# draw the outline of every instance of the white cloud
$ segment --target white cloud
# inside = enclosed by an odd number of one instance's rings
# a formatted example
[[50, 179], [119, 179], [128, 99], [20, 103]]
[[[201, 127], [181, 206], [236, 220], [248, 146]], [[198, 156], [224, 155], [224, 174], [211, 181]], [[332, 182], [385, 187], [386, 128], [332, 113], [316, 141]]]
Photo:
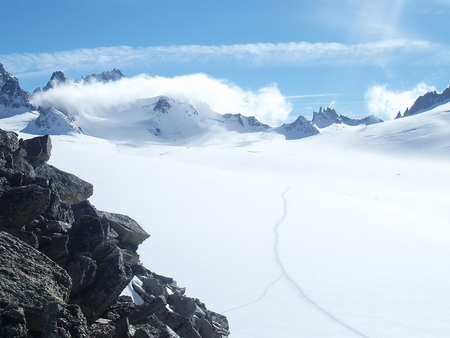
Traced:
[[212, 62], [239, 64], [251, 67], [293, 64], [294, 65], [327, 64], [384, 64], [398, 60], [405, 62], [405, 56], [416, 56], [415, 62], [422, 60], [425, 55], [433, 56], [438, 46], [427, 41], [409, 40], [385, 40], [380, 42], [356, 44], [293, 42], [276, 44], [270, 43], [262, 43], [239, 45], [226, 45], [212, 46], [196, 45], [162, 46], [137, 48], [125, 46], [96, 48], [92, 49], [80, 49], [50, 53], [42, 53], [38, 54], [28, 53], [0, 55], [0, 62], [4, 64], [5, 68], [16, 74], [42, 71], [46, 71], [94, 68], [122, 68], [130, 65], [144, 67], [157, 64], [205, 63]]
[[171, 78], [142, 75], [131, 78], [125, 78], [120, 81], [105, 84], [101, 83], [96, 83], [89, 85], [74, 84], [60, 87], [35, 95], [32, 102], [38, 106], [53, 106], [75, 115], [80, 114], [87, 114], [100, 118], [113, 107], [129, 103], [141, 98], [149, 98], [161, 95], [165, 95], [186, 100], [195, 106], [206, 103], [215, 111], [221, 113], [240, 113], [247, 116], [252, 115], [261, 121], [274, 126], [285, 120], [291, 111], [292, 106], [280, 92], [275, 84], [267, 86], [256, 91], [245, 90], [225, 80], [215, 79], [202, 73]]
[[426, 93], [426, 92], [435, 90], [435, 87], [420, 82], [414, 89], [403, 91], [392, 90], [386, 85], [375, 85], [370, 87], [365, 94], [366, 102], [369, 112], [374, 115], [387, 120], [395, 118], [399, 111], [403, 113], [408, 108], [413, 104], [418, 97]]

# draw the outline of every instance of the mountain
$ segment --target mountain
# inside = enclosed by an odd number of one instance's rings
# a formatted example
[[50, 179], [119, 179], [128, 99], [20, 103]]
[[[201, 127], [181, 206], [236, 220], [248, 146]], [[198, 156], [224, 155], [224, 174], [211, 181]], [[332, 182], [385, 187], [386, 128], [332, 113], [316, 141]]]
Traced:
[[368, 125], [383, 122], [383, 120], [371, 115], [361, 119], [355, 119], [349, 118], [343, 115], [338, 115], [334, 109], [328, 107], [323, 110], [320, 108], [319, 112], [313, 112], [313, 116], [312, 123], [319, 128], [325, 128], [333, 124], [345, 124], [350, 126], [354, 126], [363, 124], [364, 125]]
[[2, 64], [0, 64], [0, 114], [3, 115], [11, 113], [17, 113], [35, 109], [33, 105], [30, 102], [30, 94], [22, 89], [17, 78], [13, 76], [5, 70]]
[[67, 84], [74, 83], [89, 84], [97, 82], [106, 83], [110, 82], [119, 81], [126, 76], [118, 69], [114, 68], [113, 70], [109, 71], [104, 71], [98, 74], [92, 74], [82, 78], [81, 80], [72, 80], [65, 75], [62, 71], [55, 71], [46, 85], [42, 88], [38, 87], [33, 93], [37, 93], [42, 90], [45, 91]]
[[31, 134], [39, 135], [43, 134], [56, 135], [61, 135], [70, 133], [81, 134], [83, 133], [81, 128], [72, 121], [65, 114], [58, 110], [52, 107], [51, 107], [40, 113], [39, 117], [34, 120], [29, 122], [26, 128], [21, 131]]
[[82, 78], [81, 82], [85, 83], [89, 83], [98, 82], [105, 83], [118, 81], [125, 77], [125, 75], [119, 70], [115, 68], [113, 70], [109, 71], [105, 71], [99, 74], [92, 74]]
[[285, 136], [287, 140], [298, 139], [315, 135], [320, 133], [317, 129], [312, 123], [312, 122], [308, 120], [303, 116], [299, 116], [295, 121], [289, 124], [283, 124], [282, 126], [271, 129], [274, 131]]
[[245, 116], [241, 114], [217, 114], [216, 121], [220, 122], [227, 130], [239, 132], [257, 132], [268, 131], [271, 127], [266, 124], [262, 123], [253, 116]]
[[339, 115], [339, 117], [343, 123], [350, 126], [365, 125], [369, 125], [384, 122], [383, 120], [373, 115], [370, 115], [366, 117], [359, 119], [357, 119], [349, 118], [343, 115]]
[[399, 112], [395, 119], [399, 118], [418, 114], [427, 111], [444, 104], [450, 102], [450, 85], [440, 95], [435, 91], [427, 93], [417, 98], [411, 108], [407, 108], [403, 114]]

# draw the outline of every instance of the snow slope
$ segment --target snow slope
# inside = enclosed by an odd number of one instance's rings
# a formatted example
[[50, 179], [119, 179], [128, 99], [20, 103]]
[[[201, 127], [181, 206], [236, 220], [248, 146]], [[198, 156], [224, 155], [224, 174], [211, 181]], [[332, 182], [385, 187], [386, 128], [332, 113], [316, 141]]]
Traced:
[[[90, 201], [100, 209], [127, 214], [136, 219], [152, 236], [139, 249], [143, 263], [154, 272], [174, 277], [180, 286], [187, 286], [187, 295], [200, 298], [210, 309], [228, 315], [232, 338], [255, 337], [450, 337], [450, 226], [450, 106], [446, 105], [422, 114], [374, 125], [351, 127], [340, 125], [328, 127], [319, 135], [299, 140], [286, 141], [283, 136], [272, 133], [205, 133], [201, 138], [182, 146], [170, 144], [113, 142], [83, 135], [54, 136], [51, 163], [93, 183], [95, 191]], [[0, 120], [0, 128], [21, 130], [26, 124], [17, 117]]]

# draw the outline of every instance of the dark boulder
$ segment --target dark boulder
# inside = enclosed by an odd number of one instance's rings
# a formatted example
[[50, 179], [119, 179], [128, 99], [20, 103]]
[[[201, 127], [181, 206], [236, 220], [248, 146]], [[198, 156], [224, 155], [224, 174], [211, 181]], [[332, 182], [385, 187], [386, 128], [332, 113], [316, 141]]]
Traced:
[[95, 260], [85, 254], [79, 254], [65, 267], [68, 273], [72, 279], [73, 283], [71, 297], [76, 297], [81, 292], [92, 285], [95, 279], [97, 267]]
[[47, 256], [21, 241], [15, 237], [4, 232], [0, 232], [0, 300], [17, 304], [25, 309], [25, 313], [29, 327], [36, 328], [41, 327], [42, 321], [43, 310], [46, 304], [50, 302], [67, 303], [72, 285], [71, 280], [67, 272], [50, 259]]
[[95, 279], [93, 283], [83, 295], [83, 298], [79, 299], [74, 299], [74, 302], [78, 303], [87, 317], [96, 319], [100, 317], [110, 306], [116, 302], [121, 293], [129, 283], [133, 277], [131, 273], [131, 268], [124, 263], [122, 252], [118, 247], [111, 254], [98, 264]]
[[68, 338], [77, 337], [81, 338], [85, 337], [89, 337], [89, 333], [86, 319], [78, 306], [74, 304], [64, 304], [57, 302], [48, 302], [44, 308], [44, 319], [43, 324], [42, 337], [57, 338]]
[[108, 223], [119, 235], [121, 243], [135, 245], [139, 245], [146, 239], [150, 236], [137, 222], [128, 216], [119, 214], [111, 213], [103, 211], [98, 212], [101, 219], [102, 223]]
[[20, 148], [20, 144], [18, 136], [15, 132], [9, 131], [5, 131], [1, 129], [0, 130], [0, 152], [13, 153], [15, 153]]
[[29, 186], [18, 187], [14, 187], [8, 190], [0, 191], [0, 226], [20, 229], [27, 223], [35, 219], [48, 208], [50, 204], [51, 190], [34, 185], [27, 185]]
[[36, 169], [38, 167], [46, 163], [49, 159], [51, 155], [52, 143], [48, 134], [44, 136], [37, 137], [30, 139], [26, 140], [22, 142], [22, 146], [26, 151], [27, 155], [26, 156], [27, 161]]
[[50, 180], [54, 184], [55, 188], [58, 193], [61, 200], [62, 201], [69, 204], [76, 204], [86, 200], [93, 194], [93, 185], [72, 174], [65, 172], [47, 164], [45, 164], [35, 169], [37, 176]]

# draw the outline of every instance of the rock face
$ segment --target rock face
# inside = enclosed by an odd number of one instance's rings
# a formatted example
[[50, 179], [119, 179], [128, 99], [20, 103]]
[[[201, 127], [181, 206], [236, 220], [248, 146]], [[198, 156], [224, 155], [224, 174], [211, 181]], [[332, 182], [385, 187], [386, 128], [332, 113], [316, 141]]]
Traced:
[[418, 114], [432, 109], [440, 105], [450, 102], [450, 85], [440, 95], [435, 91], [426, 93], [422, 96], [418, 97], [414, 103], [411, 108], [407, 108], [405, 112], [402, 114], [399, 112], [396, 118], [399, 118]]
[[23, 90], [20, 86], [18, 80], [5, 70], [2, 64], [0, 64], [0, 114], [6, 112], [16, 109], [33, 110], [35, 109], [29, 101], [30, 97], [30, 94]]
[[[0, 337], [158, 337], [215, 338], [226, 337], [230, 334], [226, 317], [208, 310], [200, 300], [185, 296], [185, 289], [178, 287], [173, 279], [155, 274], [141, 265], [137, 252], [138, 245], [150, 236], [134, 220], [127, 216], [98, 210], [87, 201], [93, 191], [92, 185], [71, 174], [62, 171], [46, 163], [51, 153], [51, 141], [48, 136], [38, 137], [24, 141], [19, 139], [15, 133], [0, 130]], [[132, 290], [143, 300], [137, 305], [127, 296], [120, 296], [124, 289]]]

